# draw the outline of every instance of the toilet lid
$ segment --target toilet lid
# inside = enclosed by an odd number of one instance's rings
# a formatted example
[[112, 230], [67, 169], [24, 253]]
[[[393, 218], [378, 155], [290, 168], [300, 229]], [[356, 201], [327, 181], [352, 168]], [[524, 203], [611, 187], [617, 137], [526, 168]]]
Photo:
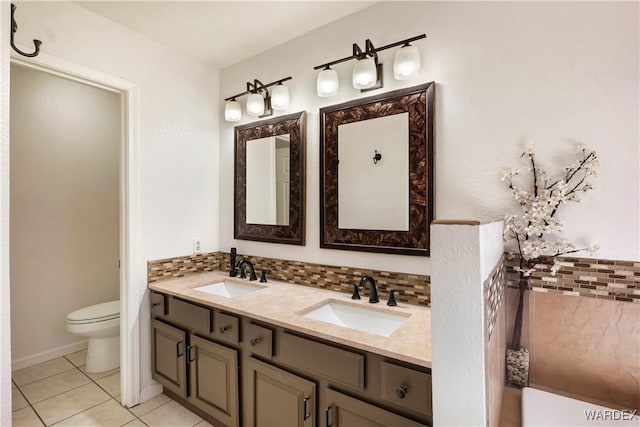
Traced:
[[104, 321], [118, 318], [120, 314], [120, 304], [119, 300], [89, 306], [75, 311], [67, 315], [67, 320], [70, 322], [85, 322], [89, 321], [93, 322], [98, 321]]

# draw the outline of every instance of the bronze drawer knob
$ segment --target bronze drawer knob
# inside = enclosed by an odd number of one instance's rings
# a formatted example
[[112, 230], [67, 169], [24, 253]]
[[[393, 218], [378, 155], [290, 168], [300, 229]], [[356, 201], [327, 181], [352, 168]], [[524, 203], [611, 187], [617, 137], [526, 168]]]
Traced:
[[406, 397], [408, 391], [408, 387], [404, 385], [399, 386], [401, 387], [396, 388], [396, 390], [395, 391], [398, 398], [403, 399]]

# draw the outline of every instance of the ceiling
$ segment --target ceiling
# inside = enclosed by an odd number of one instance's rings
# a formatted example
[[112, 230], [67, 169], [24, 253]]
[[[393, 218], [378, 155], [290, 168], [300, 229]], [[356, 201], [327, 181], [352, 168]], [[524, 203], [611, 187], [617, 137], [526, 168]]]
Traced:
[[217, 68], [223, 68], [241, 61], [342, 17], [367, 7], [376, 2], [370, 1], [76, 1], [77, 4], [95, 13], [159, 42], [201, 59]]

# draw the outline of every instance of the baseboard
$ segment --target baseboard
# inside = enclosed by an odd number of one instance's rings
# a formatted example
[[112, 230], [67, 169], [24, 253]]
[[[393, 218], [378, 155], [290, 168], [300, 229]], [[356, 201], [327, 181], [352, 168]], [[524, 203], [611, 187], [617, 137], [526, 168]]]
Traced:
[[25, 368], [33, 365], [57, 358], [66, 355], [83, 350], [87, 348], [88, 340], [83, 340], [77, 342], [33, 355], [12, 361], [12, 371]]
[[142, 390], [141, 389], [140, 398], [140, 404], [162, 393], [163, 389], [162, 385], [158, 383], [154, 383], [154, 384], [149, 386]]

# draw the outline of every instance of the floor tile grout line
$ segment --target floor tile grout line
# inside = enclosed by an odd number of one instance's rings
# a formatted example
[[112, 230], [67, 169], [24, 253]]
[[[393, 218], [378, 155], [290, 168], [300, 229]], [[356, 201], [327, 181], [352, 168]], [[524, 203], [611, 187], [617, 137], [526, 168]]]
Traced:
[[28, 405], [24, 408], [20, 408], [23, 409], [29, 407], [32, 411], [38, 418], [44, 427], [46, 424], [44, 421], [26, 397], [20, 388], [16, 385], [16, 387], [17, 391], [21, 394], [23, 398]]
[[[59, 423], [65, 420], [96, 407], [109, 401], [110, 400], [115, 400], [116, 398], [112, 396], [91, 378], [88, 374], [78, 367], [74, 367], [82, 373], [92, 382], [106, 393], [109, 397], [109, 399], [87, 408], [81, 411], [59, 420], [49, 426], [43, 422], [46, 427], [54, 426]], [[85, 383], [84, 385], [88, 384], [90, 383]], [[71, 390], [73, 390], [80, 387], [75, 388]], [[134, 420], [130, 420], [130, 422]]]
[[[120, 396], [120, 394], [117, 395], [119, 396], [114, 396], [102, 386], [96, 381], [98, 380], [94, 380], [89, 377], [92, 382], [93, 380], [94, 384], [95, 384], [112, 398], [114, 398], [114, 399]], [[117, 373], [114, 373], [108, 376], [114, 375]], [[103, 378], [98, 378], [100, 379], [107, 378], [105, 377], [101, 377]], [[117, 374], [119, 375], [120, 373], [118, 372]]]
[[[25, 400], [27, 404], [35, 414], [43, 425], [47, 427], [58, 424], [70, 418], [90, 410], [111, 400], [115, 400], [117, 404], [129, 412], [134, 418], [126, 422], [123, 426], [137, 420], [146, 427], [150, 426], [141, 418], [144, 416], [172, 402], [172, 398], [138, 416], [130, 410], [132, 409], [125, 406], [118, 400], [121, 396], [113, 396], [103, 387], [97, 382], [100, 380], [116, 374], [120, 374], [120, 372], [114, 372], [106, 376], [94, 379], [81, 368], [87, 365], [77, 366], [65, 356], [60, 356], [71, 364], [71, 368], [65, 370], [22, 385], [23, 387], [48, 378], [76, 369], [82, 373], [90, 381], [83, 384], [34, 403], [32, 404], [26, 397], [21, 389], [12, 377], [12, 383]], [[91, 383], [95, 384], [100, 389], [106, 393], [109, 399], [98, 403], [83, 410], [56, 421], [55, 424], [47, 425], [34, 406], [47, 400], [61, 395], [68, 392], [79, 388]], [[196, 426], [204, 421], [202, 417], [193, 425]]]
[[166, 405], [172, 401], [172, 399], [171, 399], [148, 411], [144, 413], [139, 416], [136, 416], [136, 417], [141, 419], [142, 417], [159, 408]]
[[85, 412], [109, 401], [110, 399], [105, 400], [105, 401], [98, 403], [83, 410], [75, 413], [67, 417], [61, 419], [52, 424], [49, 425], [45, 424], [46, 427], [49, 427], [54, 426], [59, 423], [72, 417]]
[[[83, 384], [65, 391], [57, 394], [48, 398], [32, 404], [25, 396], [25, 399], [29, 404], [38, 417], [42, 422], [44, 426], [51, 426], [46, 424], [37, 411], [35, 405], [43, 402], [47, 400], [61, 395], [70, 391], [75, 390], [84, 386], [92, 382], [102, 389], [99, 385], [94, 382], [90, 377], [79, 368], [74, 366], [74, 369], [76, 369], [86, 376], [89, 380], [89, 382]], [[109, 400], [108, 399], [102, 402], [101, 402], [96, 405], [92, 406], [81, 411], [59, 420], [50, 425], [54, 425], [66, 419], [88, 410], [105, 402]], [[105, 391], [106, 394], [111, 398], [113, 398], [109, 393]], [[25, 395], [19, 390], [23, 396]]]
[[[67, 357], [69, 355], [65, 355], [64, 358], [76, 368], [81, 368], [81, 366], [86, 366], [86, 363], [80, 366], [77, 365], [73, 362]], [[86, 350], [81, 350], [84, 351]], [[74, 354], [76, 353], [71, 353]]]
[[[53, 424], [50, 425], [53, 426], [63, 421], [79, 414], [87, 411], [108, 401], [109, 399], [106, 400], [90, 407], [86, 408], [83, 410], [79, 412], [73, 414], [69, 416], [57, 421]], [[90, 377], [83, 370], [78, 367], [74, 367], [78, 370], [88, 378], [88, 379], [99, 387], [101, 387], [97, 384], [96, 384], [94, 380]], [[109, 393], [106, 394], [111, 398], [114, 398], [113, 397], [109, 395]], [[50, 427], [46, 425], [45, 423], [45, 426]]]
[[[25, 398], [31, 405], [35, 405], [43, 402], [50, 399], [61, 395], [68, 392], [90, 384], [90, 382], [87, 382], [71, 388], [69, 389], [54, 395], [50, 396], [46, 398], [33, 403], [26, 398], [26, 395]], [[21, 393], [22, 393], [24, 397], [24, 394], [21, 389]]]
[[135, 420], [139, 420], [141, 422], [146, 426], [147, 424], [142, 421], [138, 416], [131, 411], [131, 409], [125, 406], [114, 397], [113, 396], [114, 401], [115, 399], [117, 403], [131, 414], [134, 418], [133, 420], [130, 420], [121, 426], [121, 427], [126, 425], [127, 424], [128, 424]]
[[[16, 387], [23, 387], [34, 383], [42, 380], [47, 379], [52, 377], [69, 371], [77, 368], [76, 366], [72, 364], [72, 367], [63, 371], [58, 372], [54, 374], [46, 376], [47, 377], [40, 378], [34, 381], [28, 382], [30, 383], [23, 384], [19, 386], [14, 382], [16, 381], [12, 379], [13, 381], [16, 385]], [[12, 373], [12, 377], [13, 377], [13, 371]], [[27, 368], [22, 368], [25, 369], [29, 369]], [[56, 359], [51, 359], [54, 360]]]

